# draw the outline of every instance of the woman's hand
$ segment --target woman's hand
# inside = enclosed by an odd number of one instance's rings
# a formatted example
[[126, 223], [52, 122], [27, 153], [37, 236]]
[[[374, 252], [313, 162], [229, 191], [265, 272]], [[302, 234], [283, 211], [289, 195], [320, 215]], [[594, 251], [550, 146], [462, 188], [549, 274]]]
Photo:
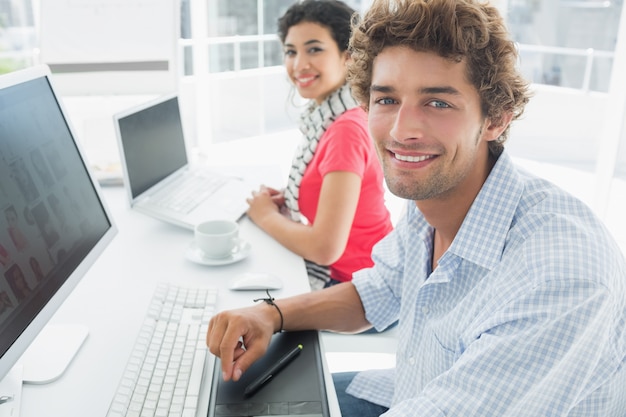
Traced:
[[285, 199], [282, 192], [269, 187], [262, 186], [258, 191], [253, 191], [251, 197], [246, 200], [249, 205], [249, 208], [247, 214], [253, 222], [260, 225], [265, 217], [269, 216], [275, 213], [279, 213], [281, 208], [284, 204]]
[[359, 199], [361, 187], [361, 178], [356, 174], [351, 172], [335, 171], [324, 175], [316, 212], [314, 219], [304, 218], [306, 222], [293, 221], [290, 213], [285, 206], [280, 207], [284, 202], [284, 194], [280, 191], [267, 187], [262, 187], [257, 191], [252, 193], [252, 197], [246, 200], [250, 206], [247, 213], [250, 219], [258, 226], [278, 241], [283, 246], [304, 258], [322, 265], [330, 265], [337, 261], [345, 251], [354, 219]]
[[284, 206], [285, 204], [284, 190], [277, 190], [263, 185], [263, 186], [260, 187], [260, 191], [267, 191], [272, 198], [272, 201], [280, 208]]

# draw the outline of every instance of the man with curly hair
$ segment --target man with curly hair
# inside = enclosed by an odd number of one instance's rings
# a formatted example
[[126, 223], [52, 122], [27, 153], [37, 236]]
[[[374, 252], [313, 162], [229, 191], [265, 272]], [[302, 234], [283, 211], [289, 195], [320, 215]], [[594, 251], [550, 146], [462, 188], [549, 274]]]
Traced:
[[395, 370], [334, 375], [342, 416], [554, 416], [624, 416], [626, 412], [626, 261], [600, 220], [583, 203], [552, 184], [516, 168], [504, 147], [511, 122], [520, 117], [530, 96], [527, 84], [516, 69], [517, 53], [497, 8], [476, 0], [376, 0], [363, 19], [353, 27], [349, 76], [356, 97], [368, 112], [368, 124], [391, 192], [408, 200], [405, 215], [390, 234], [376, 245], [372, 254], [375, 266], [355, 273], [352, 281], [318, 292], [219, 314], [211, 320], [206, 341], [212, 353], [221, 357], [224, 379], [237, 379], [265, 350], [273, 332], [284, 330], [322, 329], [340, 332], [357, 332], [372, 326], [380, 330], [399, 320]]

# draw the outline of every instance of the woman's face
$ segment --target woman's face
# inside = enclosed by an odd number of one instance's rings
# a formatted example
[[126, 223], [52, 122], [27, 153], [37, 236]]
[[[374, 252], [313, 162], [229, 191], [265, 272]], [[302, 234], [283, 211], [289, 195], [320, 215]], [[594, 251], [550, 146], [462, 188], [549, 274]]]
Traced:
[[315, 100], [319, 104], [331, 93], [340, 87], [345, 83], [347, 70], [346, 65], [348, 54], [340, 51], [328, 28], [319, 24], [310, 22], [302, 22], [289, 28], [283, 47], [284, 53], [284, 63], [289, 77], [302, 97]]

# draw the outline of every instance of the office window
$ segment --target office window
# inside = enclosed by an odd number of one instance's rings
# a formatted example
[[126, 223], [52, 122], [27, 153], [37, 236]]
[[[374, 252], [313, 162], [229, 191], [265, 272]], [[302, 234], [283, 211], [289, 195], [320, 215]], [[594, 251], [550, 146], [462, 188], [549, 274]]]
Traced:
[[[282, 47], [276, 33], [278, 20], [296, 0], [181, 0], [180, 56], [183, 61], [180, 66], [181, 84], [182, 89], [189, 88], [204, 116], [195, 121], [193, 135], [196, 139], [195, 145], [201, 148], [208, 144], [296, 128], [302, 103], [293, 93], [282, 64], [283, 58]], [[371, 0], [349, 0], [345, 1], [358, 11], [363, 11]]]
[[263, 29], [263, 33], [276, 33], [277, 23], [279, 16], [282, 16], [289, 6], [295, 2], [288, 0], [265, 0], [263, 7], [264, 12]]
[[234, 45], [230, 44], [209, 45], [209, 72], [214, 73], [230, 71], [234, 71], [235, 69]]
[[551, 1], [529, 0], [510, 0], [507, 5], [507, 22], [514, 39], [520, 46], [521, 66], [527, 78], [535, 83], [602, 92], [608, 91], [614, 51], [622, 6], [622, 0], [559, 0]]
[[[199, 33], [198, 37], [205, 37], [204, 41], [207, 45], [208, 54], [205, 71], [213, 74], [226, 72], [278, 66], [282, 65], [282, 52], [276, 33], [278, 19], [296, 0], [197, 0], [204, 2], [200, 6], [192, 0], [181, 0], [181, 39], [185, 40], [194, 38], [193, 33]], [[202, 76], [206, 74], [195, 74], [194, 69], [205, 65], [194, 67], [196, 63], [186, 50], [183, 55], [184, 63], [182, 70], [183, 75], [193, 75]], [[358, 11], [364, 10], [371, 0], [351, 0], [345, 1]], [[194, 6], [201, 10], [206, 10], [206, 19], [192, 19]], [[190, 48], [189, 44], [184, 44], [184, 48]], [[201, 39], [199, 44], [204, 44]]]
[[[623, 12], [623, 0], [559, 0], [551, 1], [529, 0], [508, 0], [504, 9], [509, 29], [520, 50], [520, 67], [527, 79], [534, 83], [538, 92], [527, 108], [527, 117], [540, 127], [533, 128], [527, 123], [519, 123], [520, 129], [513, 130], [511, 145], [521, 156], [594, 172], [598, 163], [598, 153], [604, 140], [602, 131], [606, 122], [607, 108], [607, 96], [617, 55], [616, 51], [620, 22]], [[615, 175], [626, 178], [624, 164], [626, 157], [624, 148], [618, 152]], [[553, 89], [542, 86], [558, 86], [564, 89]], [[560, 114], [556, 108], [568, 109]]]
[[[528, 79], [535, 83], [594, 91], [607, 92], [613, 60], [613, 54], [623, 0], [557, 0], [551, 1], [529, 0], [494, 0], [505, 12], [509, 27], [520, 47], [522, 68]], [[198, 46], [182, 43], [179, 49], [179, 76], [194, 76], [194, 70], [201, 63], [207, 73], [218, 73], [280, 66], [282, 59], [275, 35], [277, 19], [295, 0], [178, 0], [181, 8], [180, 40], [192, 39], [192, 4], [203, 2], [204, 17], [193, 21], [201, 22], [200, 35], [204, 39]], [[41, 0], [0, 0], [0, 71], [5, 72], [38, 63], [37, 14]], [[372, 0], [347, 0], [346, 2], [359, 11], [364, 11]], [[205, 48], [205, 62], [194, 61], [194, 47]]]
[[264, 63], [266, 67], [274, 66], [278, 66], [282, 65], [282, 56], [283, 58], [282, 46], [279, 40], [271, 40], [265, 41], [264, 46]]
[[37, 43], [33, 9], [31, 0], [0, 0], [0, 74], [9, 72], [32, 65], [35, 58], [32, 53], [36, 50]]
[[208, 37], [214, 37], [240, 35], [240, 36], [251, 35], [255, 35], [261, 33], [258, 29], [258, 17], [257, 0], [218, 0], [218, 1], [208, 1]]

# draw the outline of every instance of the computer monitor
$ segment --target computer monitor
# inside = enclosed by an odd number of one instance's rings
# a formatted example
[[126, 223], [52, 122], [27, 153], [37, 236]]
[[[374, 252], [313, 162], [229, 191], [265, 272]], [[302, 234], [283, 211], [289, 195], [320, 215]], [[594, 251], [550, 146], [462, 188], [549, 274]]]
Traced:
[[48, 66], [37, 66], [0, 76], [0, 381], [8, 373], [115, 235], [117, 230], [86, 162], [81, 148], [65, 115], [63, 107], [52, 86], [50, 72]]

